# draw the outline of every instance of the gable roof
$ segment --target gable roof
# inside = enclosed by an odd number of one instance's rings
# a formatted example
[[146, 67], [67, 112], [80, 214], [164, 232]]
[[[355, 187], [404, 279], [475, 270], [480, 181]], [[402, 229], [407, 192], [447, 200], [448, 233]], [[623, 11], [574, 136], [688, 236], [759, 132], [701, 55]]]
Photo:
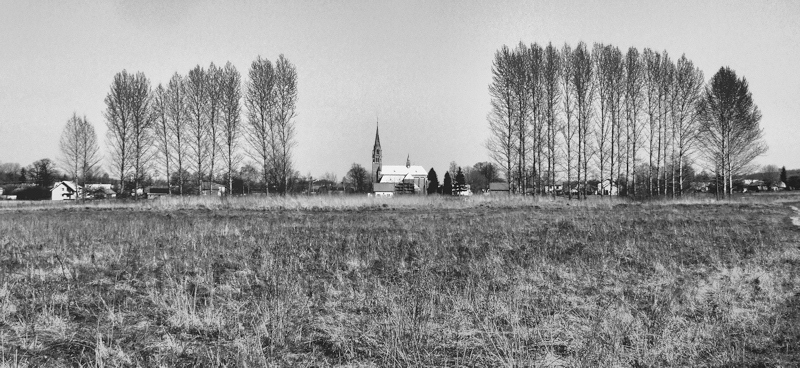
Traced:
[[405, 177], [406, 175], [419, 176], [423, 176], [427, 177], [427, 171], [421, 166], [415, 166], [391, 165], [381, 165], [381, 175], [396, 175]]
[[77, 189], [81, 189], [83, 188], [75, 183], [76, 182], [70, 181], [61, 181], [57, 183], [56, 183], [51, 190], [51, 191], [62, 185], [67, 187], [68, 190], [73, 192], [76, 191], [76, 187]]

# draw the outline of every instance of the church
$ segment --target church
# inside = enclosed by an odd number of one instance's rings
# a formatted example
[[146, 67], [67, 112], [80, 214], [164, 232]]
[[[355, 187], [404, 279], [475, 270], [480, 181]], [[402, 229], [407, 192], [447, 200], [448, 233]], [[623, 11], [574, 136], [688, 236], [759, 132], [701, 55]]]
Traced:
[[392, 196], [396, 194], [425, 194], [427, 191], [427, 172], [424, 167], [411, 165], [410, 156], [408, 157], [405, 165], [383, 165], [382, 156], [378, 129], [376, 126], [376, 132], [375, 141], [372, 154], [372, 165], [371, 178], [373, 185], [373, 191], [376, 196]]

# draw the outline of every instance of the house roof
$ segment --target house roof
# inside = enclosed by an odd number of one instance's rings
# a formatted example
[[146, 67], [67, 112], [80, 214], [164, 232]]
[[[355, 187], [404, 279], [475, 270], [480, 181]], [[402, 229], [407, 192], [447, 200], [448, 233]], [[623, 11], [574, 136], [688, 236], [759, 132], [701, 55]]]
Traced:
[[56, 183], [51, 190], [51, 191], [58, 187], [62, 185], [66, 186], [70, 191], [76, 191], [76, 188], [82, 188], [82, 187], [78, 185], [73, 181], [63, 181]]

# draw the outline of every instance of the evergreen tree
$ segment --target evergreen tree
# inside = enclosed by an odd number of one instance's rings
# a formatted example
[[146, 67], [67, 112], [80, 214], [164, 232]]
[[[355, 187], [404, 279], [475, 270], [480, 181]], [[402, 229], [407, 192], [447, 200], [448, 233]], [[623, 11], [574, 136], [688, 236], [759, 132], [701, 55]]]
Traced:
[[788, 180], [787, 179], [787, 173], [785, 167], [785, 166], [781, 168], [780, 175], [780, 181], [786, 184]]
[[456, 183], [459, 185], [464, 185], [466, 184], [466, 180], [461, 168], [462, 167], [458, 167], [456, 177]]
[[446, 172], [444, 178], [444, 183], [443, 190], [442, 194], [447, 195], [452, 195], [452, 187], [453, 187], [451, 178], [449, 172]]
[[431, 168], [429, 172], [427, 177], [428, 183], [427, 194], [436, 194], [439, 186], [438, 178], [437, 174], [433, 168]]

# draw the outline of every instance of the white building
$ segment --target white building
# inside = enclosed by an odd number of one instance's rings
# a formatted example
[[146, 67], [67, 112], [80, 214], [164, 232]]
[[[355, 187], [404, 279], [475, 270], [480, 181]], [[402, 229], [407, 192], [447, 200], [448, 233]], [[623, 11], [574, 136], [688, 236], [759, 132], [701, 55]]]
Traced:
[[74, 182], [70, 181], [62, 181], [55, 184], [51, 191], [51, 200], [74, 200], [83, 193], [83, 188]]
[[[411, 165], [409, 156], [405, 166], [399, 165], [383, 165], [382, 160], [382, 153], [377, 127], [372, 156], [372, 170], [370, 175], [372, 180], [375, 193], [388, 193], [389, 186], [383, 185], [379, 186], [375, 184], [393, 184], [398, 188], [404, 188], [403, 184], [413, 184], [414, 193], [419, 194], [425, 194], [427, 189], [427, 172], [423, 166]], [[409, 189], [403, 193], [411, 193]]]

